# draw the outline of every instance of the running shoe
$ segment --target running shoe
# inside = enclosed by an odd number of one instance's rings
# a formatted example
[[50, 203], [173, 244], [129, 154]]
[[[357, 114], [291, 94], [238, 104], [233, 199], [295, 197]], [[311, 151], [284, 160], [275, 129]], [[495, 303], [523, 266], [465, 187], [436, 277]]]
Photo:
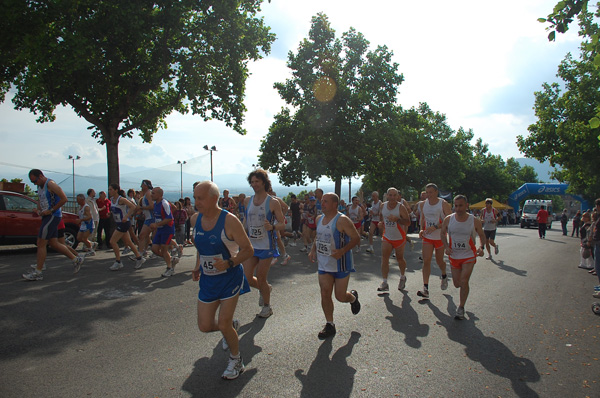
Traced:
[[307, 246], [304, 246], [301, 250], [300, 248], [300, 252], [308, 252], [308, 250]]
[[94, 250], [95, 251], [98, 247], [98, 243], [96, 242], [92, 242], [92, 250]]
[[490, 254], [484, 259], [489, 260], [493, 259], [492, 258], [492, 255]]
[[448, 276], [444, 277], [446, 278], [441, 277], [441, 290], [447, 290], [448, 286]]
[[147, 258], [148, 259], [154, 259], [158, 257], [155, 253], [151, 252]]
[[358, 294], [356, 290], [351, 290], [350, 294], [351, 293], [355, 298], [355, 301], [351, 303], [351, 310], [354, 315], [358, 314], [360, 312], [361, 306], [361, 305], [358, 298]]
[[385, 293], [389, 292], [389, 286], [387, 282], [382, 282], [380, 286], [377, 289], [378, 292], [381, 293]]
[[228, 364], [226, 369], [222, 375], [222, 378], [226, 380], [231, 380], [236, 379], [239, 375], [243, 373], [245, 369], [241, 356], [237, 357], [239, 358], [234, 358], [230, 357]]
[[398, 286], [398, 290], [402, 291], [403, 289], [404, 291], [406, 283], [407, 277], [404, 275], [402, 275], [399, 282]]
[[134, 267], [136, 269], [140, 269], [145, 262], [147, 260], [143, 257], [138, 258], [140, 259], [135, 259], [136, 261]]
[[271, 266], [276, 264], [278, 260], [278, 257], [273, 257], [272, 261], [271, 262]]
[[[233, 322], [233, 327], [237, 333], [238, 329], [239, 331], [240, 322], [238, 319], [234, 319]], [[225, 338], [223, 336], [222, 341], [222, 346], [223, 350], [227, 350], [229, 347], [227, 342]]]
[[[31, 264], [31, 268], [33, 269], [37, 269], [37, 264]], [[44, 262], [42, 269], [42, 271], [45, 271], [46, 269], [46, 265]]]
[[90, 250], [85, 253], [85, 257], [89, 257], [97, 255], [96, 254], [96, 253], [93, 249], [91, 250]]
[[336, 332], [336, 330], [335, 325], [328, 323], [326, 323], [324, 327], [318, 334], [318, 338], [320, 339], [324, 339], [335, 336]]
[[74, 272], [72, 273], [78, 273], [81, 268], [82, 263], [83, 265], [84, 260], [84, 256], [80, 255], [78, 256], [76, 256], [73, 260], [74, 268]]
[[297, 246], [296, 242], [291, 242], [288, 244], [292, 247], [296, 247]]
[[366, 250], [367, 253], [373, 253], [374, 251], [373, 247], [371, 246], [369, 246]]
[[169, 277], [173, 275], [174, 273], [174, 272], [173, 268], [168, 268], [160, 275], [163, 277]]
[[424, 299], [429, 299], [429, 291], [424, 286], [423, 289], [417, 292], [417, 294], [418, 296], [423, 298]]
[[112, 271], [117, 271], [123, 268], [123, 264], [120, 262], [115, 261], [111, 267], [108, 268]]
[[122, 255], [126, 255], [130, 253], [131, 252], [131, 248], [127, 246], [127, 248], [126, 246], [122, 252]]
[[499, 246], [500, 245], [496, 244], [495, 249], [495, 254], [497, 255], [499, 252]]
[[271, 306], [270, 305], [268, 306], [263, 306], [259, 314], [256, 315], [261, 318], [266, 318], [270, 317], [273, 313]]
[[[259, 298], [258, 305], [261, 307], [265, 306], [264, 305], [264, 299], [262, 295], [259, 290]], [[269, 289], [271, 293], [272, 290], [272, 286], [273, 285], [269, 284]]]
[[43, 276], [42, 272], [35, 270], [33, 270], [28, 273], [22, 275], [23, 278], [29, 281], [36, 281], [43, 280]]
[[281, 264], [282, 265], [284, 266], [288, 264], [288, 263], [291, 258], [292, 257], [288, 254], [286, 254]]
[[456, 311], [455, 318], [455, 319], [459, 320], [463, 320], [465, 317], [464, 315], [465, 311], [463, 307], [458, 307]]

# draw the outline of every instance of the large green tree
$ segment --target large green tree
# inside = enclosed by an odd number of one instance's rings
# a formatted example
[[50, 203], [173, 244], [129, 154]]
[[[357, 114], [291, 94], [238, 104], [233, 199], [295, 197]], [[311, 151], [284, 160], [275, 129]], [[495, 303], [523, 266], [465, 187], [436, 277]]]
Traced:
[[560, 63], [557, 76], [562, 79], [563, 84], [553, 83], [545, 83], [540, 91], [535, 93], [535, 113], [538, 120], [528, 128], [529, 136], [518, 136], [518, 148], [527, 156], [542, 161], [548, 160], [552, 166], [561, 166], [561, 170], [554, 173], [556, 179], [569, 183], [571, 191], [580, 193], [591, 199], [600, 193], [600, 182], [596, 176], [600, 163], [598, 140], [599, 129], [590, 123], [600, 105], [600, 76], [594, 64], [596, 56], [595, 47], [587, 44], [598, 39], [599, 29], [592, 14], [584, 13], [579, 15], [581, 29], [580, 33], [584, 39], [579, 60], [575, 60], [570, 54]]
[[398, 73], [398, 65], [392, 61], [392, 54], [384, 45], [369, 51], [369, 43], [362, 34], [352, 29], [337, 38], [325, 14], [319, 14], [313, 17], [309, 37], [300, 43], [297, 53], [289, 52], [287, 65], [292, 71], [292, 77], [283, 83], [276, 83], [275, 87], [287, 104], [277, 115], [261, 145], [260, 165], [276, 174], [285, 185], [302, 184], [308, 179], [317, 180], [322, 176], [327, 176], [336, 182], [336, 193], [340, 192], [342, 179], [363, 173], [363, 155], [371, 133], [387, 122], [394, 113], [397, 89], [404, 77]]
[[39, 122], [54, 121], [54, 109], [60, 105], [69, 106], [80, 116], [91, 124], [92, 135], [106, 146], [109, 182], [119, 182], [118, 144], [121, 137], [131, 137], [137, 131], [145, 142], [151, 142], [153, 134], [166, 126], [165, 119], [173, 110], [184, 113], [190, 111], [206, 120], [213, 119], [221, 120], [238, 132], [244, 134], [243, 125], [245, 81], [248, 75], [247, 63], [269, 52], [274, 36], [256, 15], [263, 0], [152, 0], [127, 1], [123, 0], [53, 0], [39, 1], [5, 0], [0, 10], [0, 100], [13, 88], [15, 92], [13, 100], [16, 109], [28, 109], [37, 114]]

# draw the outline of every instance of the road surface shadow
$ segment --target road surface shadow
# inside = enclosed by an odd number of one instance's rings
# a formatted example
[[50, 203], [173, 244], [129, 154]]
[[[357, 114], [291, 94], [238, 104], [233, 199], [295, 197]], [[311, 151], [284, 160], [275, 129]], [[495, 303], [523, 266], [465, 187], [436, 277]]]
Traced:
[[513, 267], [505, 264], [503, 260], [496, 260], [492, 258], [491, 260], [486, 260], [484, 261], [489, 261], [494, 264], [498, 266], [501, 270], [505, 271], [510, 272], [518, 276], [523, 276], [523, 277], [527, 276], [527, 271], [516, 268]]
[[433, 313], [438, 319], [437, 324], [442, 326], [447, 330], [447, 334], [450, 339], [464, 345], [467, 357], [473, 361], [478, 362], [491, 374], [500, 376], [510, 380], [514, 392], [520, 397], [539, 397], [537, 393], [529, 387], [528, 383], [539, 382], [540, 375], [532, 361], [528, 359], [516, 356], [509, 348], [497, 339], [484, 335], [475, 324], [476, 317], [471, 313], [467, 312], [467, 317], [463, 320], [456, 320], [453, 315], [457, 307], [450, 295], [444, 294], [448, 302], [447, 313], [443, 313], [433, 303], [428, 303]]
[[389, 295], [385, 295], [384, 300], [388, 311], [391, 315], [385, 318], [390, 321], [390, 323], [393, 329], [398, 332], [404, 334], [406, 344], [414, 348], [420, 348], [422, 344], [418, 337], [426, 337], [429, 333], [429, 325], [419, 323], [418, 315], [411, 305], [411, 299], [407, 292], [402, 292], [403, 296], [402, 300], [401, 307], [395, 306]]
[[329, 356], [332, 350], [332, 338], [326, 339], [319, 348], [315, 359], [306, 374], [302, 368], [295, 371], [295, 375], [302, 384], [302, 388], [300, 397], [349, 397], [352, 392], [356, 370], [348, 365], [347, 359], [352, 353], [353, 348], [358, 342], [361, 336], [360, 333], [353, 331], [346, 345], [339, 348], [330, 359]]

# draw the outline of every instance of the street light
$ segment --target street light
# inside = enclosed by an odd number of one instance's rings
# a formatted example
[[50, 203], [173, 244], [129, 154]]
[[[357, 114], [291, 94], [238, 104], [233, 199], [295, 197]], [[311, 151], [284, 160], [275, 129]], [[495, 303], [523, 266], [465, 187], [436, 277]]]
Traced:
[[76, 197], [75, 194], [75, 175], [74, 166], [75, 160], [78, 160], [82, 158], [78, 155], [76, 156], [69, 155], [67, 159], [72, 160], [72, 169], [73, 187], [73, 199], [74, 201]]
[[203, 148], [208, 151], [210, 151], [210, 155], [211, 171], [211, 183], [213, 180], [213, 151], [217, 151], [216, 147], [213, 145], [210, 149], [207, 144]]
[[183, 192], [182, 173], [182, 169], [183, 165], [187, 163], [186, 161], [181, 162], [178, 159], [177, 164], [180, 164], [180, 179], [181, 183], [180, 187], [180, 198], [183, 198]]

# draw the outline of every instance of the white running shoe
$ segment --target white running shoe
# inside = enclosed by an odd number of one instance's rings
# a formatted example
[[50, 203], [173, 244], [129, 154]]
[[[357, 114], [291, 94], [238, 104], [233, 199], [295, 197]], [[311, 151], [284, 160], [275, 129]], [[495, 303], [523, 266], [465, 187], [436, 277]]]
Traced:
[[270, 305], [268, 306], [263, 306], [259, 314], [256, 315], [261, 318], [266, 318], [270, 317], [273, 313], [271, 306]]
[[143, 257], [139, 258], [141, 259], [135, 259], [136, 262], [135, 263], [134, 268], [136, 269], [140, 269], [145, 262], [147, 260]]
[[29, 281], [34, 281], [43, 280], [43, 276], [42, 272], [35, 270], [33, 270], [28, 273], [22, 275], [23, 278]]
[[398, 286], [398, 290], [402, 291], [403, 289], [404, 291], [406, 283], [407, 277], [404, 275], [402, 275], [399, 282]]
[[389, 292], [389, 286], [387, 282], [382, 282], [380, 286], [377, 289], [378, 293], [381, 294]]
[[301, 250], [300, 248], [300, 252], [308, 252], [308, 249], [305, 245]]
[[[37, 270], [37, 264], [31, 264], [31, 268], [35, 270], [36, 268]], [[46, 269], [46, 265], [44, 262], [42, 269], [42, 271], [45, 271]]]
[[236, 379], [239, 375], [243, 373], [245, 369], [241, 356], [237, 357], [239, 358], [234, 358], [230, 357], [229, 360], [228, 365], [222, 376], [223, 379], [230, 380]]
[[281, 264], [282, 265], [284, 266], [288, 264], [288, 263], [291, 258], [292, 257], [288, 254], [287, 253], [283, 260]]
[[109, 267], [109, 270], [113, 271], [117, 271], [123, 268], [123, 264], [120, 262], [115, 261], [111, 267]]
[[172, 268], [168, 268], [160, 275], [163, 277], [169, 277], [173, 275], [174, 273], [174, 269]]
[[271, 266], [276, 264], [278, 260], [278, 257], [273, 257], [271, 262]]
[[76, 256], [74, 260], [73, 258], [74, 270], [73, 274], [74, 273], [78, 273], [81, 268], [81, 264], [82, 265], [84, 261], [84, 256], [82, 255], [78, 255], [80, 256]]
[[97, 255], [96, 254], [96, 253], [93, 249], [85, 253], [85, 257], [89, 257]]
[[[233, 322], [233, 327], [235, 330], [237, 334], [238, 331], [240, 326], [240, 322], [238, 319], [234, 319]], [[227, 342], [225, 338], [223, 336], [222, 341], [222, 346], [223, 350], [227, 350], [229, 347]]]
[[455, 318], [455, 319], [459, 320], [463, 320], [465, 318], [464, 314], [465, 312], [463, 307], [458, 307], [456, 311]]
[[374, 251], [373, 246], [369, 246], [366, 250], [367, 253], [373, 253]]

